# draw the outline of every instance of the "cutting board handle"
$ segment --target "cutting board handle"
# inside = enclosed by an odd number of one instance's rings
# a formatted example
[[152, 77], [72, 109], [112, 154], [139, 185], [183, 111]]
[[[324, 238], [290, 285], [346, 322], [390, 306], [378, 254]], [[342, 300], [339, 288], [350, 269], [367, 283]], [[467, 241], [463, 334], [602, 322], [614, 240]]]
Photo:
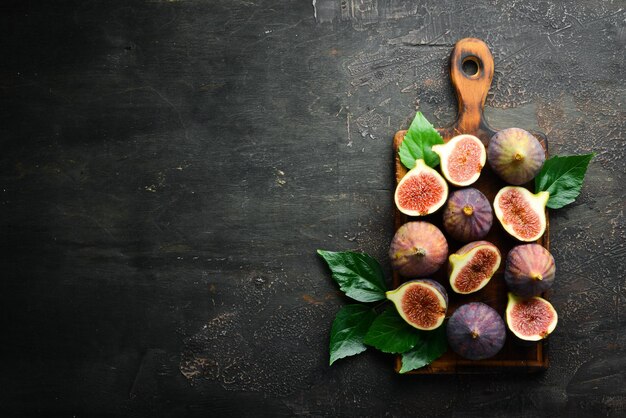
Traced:
[[494, 64], [493, 57], [486, 43], [476, 38], [467, 38], [457, 41], [451, 55], [450, 68], [451, 80], [456, 92], [458, 103], [458, 114], [454, 129], [459, 133], [477, 132], [485, 144], [495, 132], [489, 127], [484, 119], [483, 113], [486, 97], [492, 82], [494, 71]]

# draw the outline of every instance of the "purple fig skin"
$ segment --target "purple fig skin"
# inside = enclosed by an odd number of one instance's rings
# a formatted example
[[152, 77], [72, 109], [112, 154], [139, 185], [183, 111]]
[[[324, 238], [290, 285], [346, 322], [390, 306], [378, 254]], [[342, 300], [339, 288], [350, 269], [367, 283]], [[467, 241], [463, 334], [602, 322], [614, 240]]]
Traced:
[[443, 222], [444, 228], [452, 238], [460, 242], [467, 242], [479, 240], [486, 236], [490, 230], [493, 222], [493, 212], [488, 199], [479, 190], [472, 188], [466, 188], [455, 191], [450, 195], [443, 214]]
[[555, 273], [555, 262], [553, 257], [548, 250], [538, 244], [527, 244], [514, 247], [509, 253], [507, 257], [504, 277], [509, 290], [516, 295], [526, 298], [539, 295], [551, 288], [554, 281]]
[[400, 275], [409, 278], [423, 277], [431, 274], [435, 272], [444, 264], [447, 259], [448, 253], [448, 244], [442, 232], [432, 224], [425, 222], [415, 221], [417, 222], [409, 222], [403, 225], [398, 229], [391, 242], [389, 253], [392, 268], [398, 271]]
[[500, 131], [493, 136], [488, 144], [487, 157], [489, 164], [493, 170], [501, 179], [510, 184], [515, 185], [521, 185], [526, 183], [533, 179], [540, 171], [545, 161], [545, 152], [539, 141], [535, 137], [525, 130], [517, 128], [508, 128]]
[[506, 327], [504, 321], [494, 309], [484, 303], [478, 302], [473, 302], [461, 306], [453, 313], [448, 322], [446, 331], [450, 347], [454, 352], [467, 359], [472, 360], [480, 360], [492, 357], [498, 353], [502, 348], [506, 339]]

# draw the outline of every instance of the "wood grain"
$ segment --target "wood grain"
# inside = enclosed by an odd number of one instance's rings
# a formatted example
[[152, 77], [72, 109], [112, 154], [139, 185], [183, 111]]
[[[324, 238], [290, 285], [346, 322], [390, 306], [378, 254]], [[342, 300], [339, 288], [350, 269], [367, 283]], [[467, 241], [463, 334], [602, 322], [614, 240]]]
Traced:
[[[483, 41], [473, 38], [466, 38], [457, 42], [452, 52], [450, 62], [450, 76], [458, 101], [458, 118], [451, 126], [438, 130], [446, 142], [456, 135], [463, 134], [471, 134], [477, 136], [488, 148], [490, 138], [497, 132], [487, 124], [483, 114], [485, 100], [494, 74], [494, 60], [488, 47]], [[428, 366], [410, 373], [418, 374], [480, 373], [509, 371], [534, 372], [548, 368], [547, 342], [543, 341], [529, 345], [520, 345], [509, 331], [504, 348], [494, 357], [489, 359], [474, 361], [464, 359], [450, 350]], [[506, 256], [512, 247], [521, 244], [505, 231], [494, 217], [494, 225], [485, 239], [497, 245], [504, 259], [498, 270], [487, 286], [478, 292], [468, 295], [459, 295], [450, 290], [446, 264], [433, 277], [446, 287], [450, 300], [448, 316], [460, 305], [476, 301], [487, 303], [503, 315], [506, 307], [507, 291], [503, 276]], [[496, 176], [487, 164], [484, 168], [478, 181], [471, 186], [478, 189], [492, 202], [497, 192], [506, 184]], [[395, 176], [397, 184], [408, 171], [401, 162], [397, 152], [407, 131], [403, 130], [395, 134], [393, 144], [395, 159]], [[441, 210], [434, 214], [418, 218], [432, 223], [443, 230]], [[395, 209], [395, 230], [408, 221], [418, 219], [409, 217]], [[468, 60], [472, 60], [478, 65], [478, 71], [470, 76], [463, 71], [463, 63]], [[549, 221], [547, 217], [546, 233], [536, 242], [545, 247], [549, 248]], [[448, 238], [450, 255], [464, 244]], [[395, 288], [406, 280], [393, 272], [393, 281]], [[533, 132], [539, 139], [547, 153], [547, 142], [544, 134]], [[401, 357], [397, 356], [395, 368], [398, 372], [401, 367]], [[532, 182], [524, 186], [531, 190]]]

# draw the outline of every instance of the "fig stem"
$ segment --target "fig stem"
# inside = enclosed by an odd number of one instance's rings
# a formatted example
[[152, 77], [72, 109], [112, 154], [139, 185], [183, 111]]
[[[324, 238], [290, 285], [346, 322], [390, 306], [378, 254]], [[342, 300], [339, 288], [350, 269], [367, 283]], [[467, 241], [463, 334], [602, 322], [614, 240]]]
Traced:
[[474, 330], [471, 332], [471, 336], [473, 340], [474, 339], [478, 338], [479, 334]]
[[541, 274], [540, 273], [536, 273], [532, 275], [532, 278], [535, 280], [541, 281], [543, 278]]
[[468, 216], [471, 216], [473, 213], [473, 208], [469, 205], [465, 205], [463, 209], [464, 214]]
[[524, 159], [524, 157], [521, 153], [517, 152], [514, 156], [514, 160], [516, 161], [520, 161]]
[[395, 258], [399, 258], [403, 256], [412, 256], [414, 255], [423, 256], [427, 255], [425, 249], [421, 248], [414, 247], [414, 248], [404, 251], [400, 251], [396, 252], [395, 257]]

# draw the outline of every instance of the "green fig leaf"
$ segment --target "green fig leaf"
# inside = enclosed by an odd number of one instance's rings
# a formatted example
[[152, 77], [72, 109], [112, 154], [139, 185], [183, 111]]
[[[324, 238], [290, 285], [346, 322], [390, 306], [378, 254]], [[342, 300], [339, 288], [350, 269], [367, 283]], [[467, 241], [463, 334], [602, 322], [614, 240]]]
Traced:
[[546, 206], [552, 209], [557, 209], [565, 206], [571, 203], [577, 198], [580, 193], [585, 175], [588, 165], [595, 154], [591, 153], [592, 154], [564, 156], [554, 156], [545, 162], [540, 172], [535, 179], [535, 193], [545, 191], [549, 192], [549, 199]]
[[368, 349], [363, 342], [365, 335], [376, 316], [376, 312], [370, 307], [366, 305], [356, 304], [343, 306], [337, 314], [333, 322], [330, 337], [330, 365], [342, 358], [358, 354]]
[[441, 136], [428, 121], [421, 112], [417, 112], [415, 117], [410, 126], [398, 151], [400, 159], [403, 165], [409, 169], [414, 168], [416, 160], [423, 159], [428, 166], [435, 167], [439, 164], [439, 157], [436, 153], [432, 151], [432, 146], [438, 144], [443, 144], [444, 142]]
[[385, 299], [386, 288], [383, 271], [379, 263], [372, 257], [364, 253], [348, 252], [336, 252], [321, 250], [317, 250], [318, 254], [322, 256], [331, 270], [333, 279], [339, 284], [340, 288], [348, 297], [361, 302], [372, 302]]
[[373, 322], [364, 339], [364, 343], [374, 347], [385, 353], [404, 353], [413, 348], [418, 342], [420, 338], [419, 331], [406, 323], [400, 316], [394, 308], [388, 308], [381, 313]]
[[423, 367], [431, 363], [435, 360], [443, 355], [448, 349], [445, 329], [445, 325], [443, 324], [435, 330], [429, 331], [421, 331], [419, 334], [420, 339], [411, 350], [402, 354], [402, 365], [399, 373], [405, 373]]

